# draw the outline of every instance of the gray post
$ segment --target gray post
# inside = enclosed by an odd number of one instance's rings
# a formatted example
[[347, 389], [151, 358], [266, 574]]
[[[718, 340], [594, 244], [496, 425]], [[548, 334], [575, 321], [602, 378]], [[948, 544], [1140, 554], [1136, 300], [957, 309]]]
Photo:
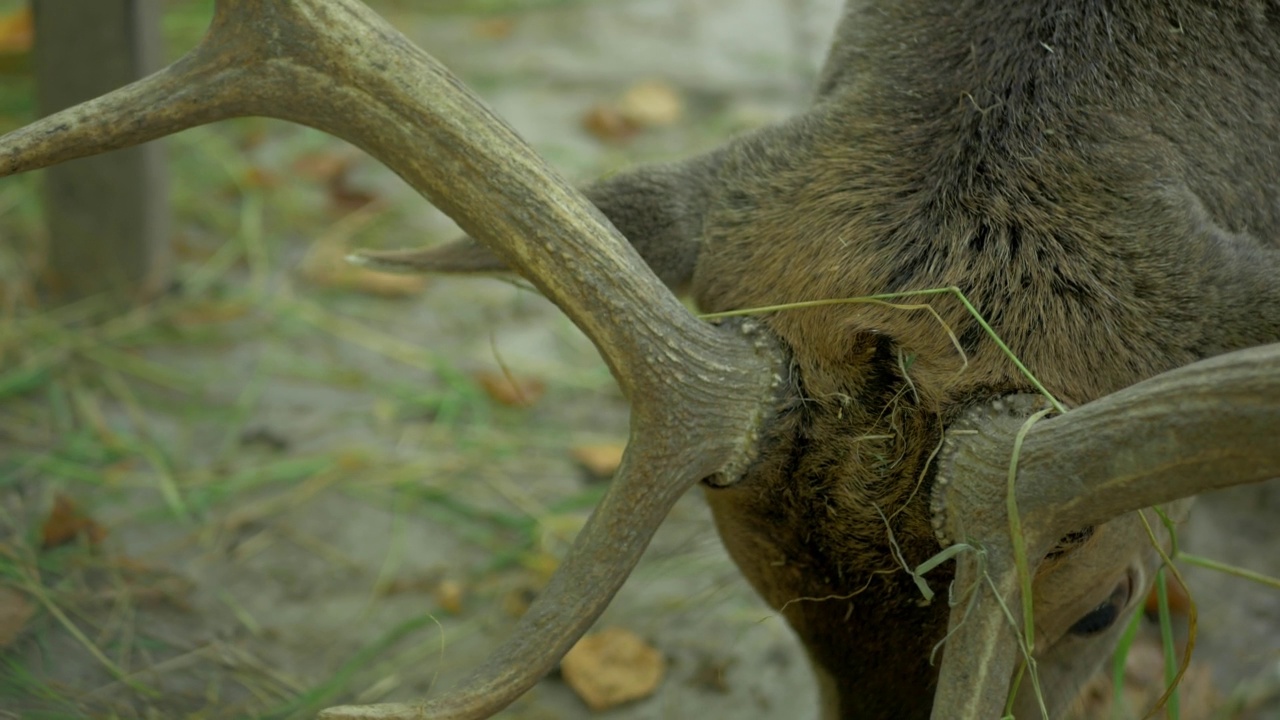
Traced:
[[[152, 144], [74, 161], [47, 170], [44, 182], [44, 209], [49, 234], [48, 277], [54, 294], [71, 299], [105, 292], [124, 301], [148, 298], [163, 289], [169, 281], [170, 260], [167, 180], [161, 145]], [[34, 55], [40, 113], [48, 114], [126, 84], [156, 69], [161, 59], [159, 0], [33, 0], [36, 36]]]

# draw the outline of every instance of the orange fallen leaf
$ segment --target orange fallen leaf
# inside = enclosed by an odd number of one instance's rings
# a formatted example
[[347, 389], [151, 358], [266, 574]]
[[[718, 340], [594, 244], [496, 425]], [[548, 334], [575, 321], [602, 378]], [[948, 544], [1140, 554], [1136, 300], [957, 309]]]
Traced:
[[18, 9], [6, 15], [0, 17], [0, 54], [8, 54], [17, 55], [29, 53], [34, 45], [34, 27], [32, 7], [28, 2]]
[[105, 536], [107, 532], [104, 528], [81, 511], [71, 498], [59, 492], [55, 496], [53, 506], [42, 527], [42, 547], [46, 549], [57, 547], [71, 542], [83, 534], [91, 544], [98, 544]]
[[35, 613], [35, 605], [28, 600], [26, 596], [11, 588], [0, 586], [0, 649], [10, 645], [19, 637]]
[[608, 479], [616, 472], [621, 463], [626, 445], [622, 443], [606, 443], [602, 444], [583, 445], [575, 447], [570, 450], [572, 457], [594, 477], [598, 479]]
[[626, 117], [614, 107], [604, 104], [598, 104], [589, 109], [582, 119], [582, 126], [590, 134], [600, 140], [617, 143], [629, 140], [639, 132], [640, 127]]
[[665, 660], [660, 652], [634, 633], [626, 629], [614, 627], [584, 636], [561, 660], [562, 673], [566, 682], [593, 711], [603, 711], [653, 694], [665, 674]]
[[491, 399], [499, 404], [512, 407], [530, 407], [545, 393], [545, 383], [535, 378], [514, 376], [507, 373], [487, 370], [474, 372], [473, 377]]
[[[1191, 599], [1187, 590], [1175, 577], [1169, 575], [1167, 581], [1168, 600], [1171, 614], [1185, 616], [1190, 613]], [[1144, 609], [1147, 614], [1152, 615], [1158, 613], [1159, 608], [1157, 588], [1153, 586], [1145, 601]]]

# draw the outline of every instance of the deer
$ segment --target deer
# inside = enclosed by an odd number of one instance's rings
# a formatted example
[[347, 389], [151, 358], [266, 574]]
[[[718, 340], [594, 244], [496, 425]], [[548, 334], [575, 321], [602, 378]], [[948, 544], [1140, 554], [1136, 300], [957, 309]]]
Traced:
[[[632, 435], [620, 470], [548, 585], [488, 660], [457, 687], [421, 702], [332, 707], [323, 718], [486, 718], [498, 712], [543, 678], [608, 605], [674, 501], [700, 485], [721, 539], [750, 585], [790, 623], [810, 658], [825, 718], [1057, 718], [1109, 652], [1166, 558], [1167, 532], [1148, 507], [1176, 517], [1196, 493], [1280, 477], [1280, 5], [1261, 1], [849, 0], [808, 109], [692, 159], [629, 170], [575, 191], [453, 75], [357, 0], [218, 0], [208, 35], [186, 56], [156, 74], [0, 138], [0, 175], [19, 173], [240, 115], [268, 116], [311, 126], [350, 141], [384, 163], [461, 226], [467, 238], [423, 249], [356, 253], [354, 261], [389, 271], [519, 274], [556, 305], [592, 340], [631, 403]], [[705, 315], [695, 317], [676, 297], [688, 293]]]

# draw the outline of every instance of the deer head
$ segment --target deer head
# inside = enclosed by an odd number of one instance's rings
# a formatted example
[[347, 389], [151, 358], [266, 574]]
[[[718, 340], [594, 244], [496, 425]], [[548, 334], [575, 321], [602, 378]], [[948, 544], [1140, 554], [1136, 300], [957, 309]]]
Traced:
[[[1280, 345], [1253, 347], [1280, 340], [1280, 46], [1276, 15], [1253, 4], [973, 2], [960, 9], [933, 2], [850, 3], [811, 109], [786, 123], [750, 134], [700, 158], [621, 174], [576, 194], [444, 69], [355, 0], [219, 0], [211, 31], [190, 55], [149, 78], [0, 138], [0, 175], [137, 143], [235, 115], [265, 115], [310, 125], [347, 139], [383, 161], [475, 238], [428, 250], [362, 254], [359, 261], [387, 269], [464, 272], [513, 271], [530, 280], [593, 340], [633, 405], [633, 436], [617, 478], [550, 583], [503, 646], [460, 688], [422, 704], [334, 708], [326, 717], [482, 718], [499, 711], [543, 676], [604, 609], [676, 498], [701, 482], [726, 545], [750, 582], [795, 627], [813, 661], [828, 718], [989, 718], [1000, 714], [1019, 663], [1033, 663], [1038, 688], [1024, 682], [1014, 700], [1018, 717], [1055, 716], [1104, 655], [1150, 583], [1160, 556], [1137, 511], [1209, 489], [1280, 476]], [[806, 305], [708, 324], [686, 312], [668, 288], [689, 292], [711, 314], [800, 302]], [[949, 287], [961, 288], [993, 332], [952, 295], [852, 303], [824, 301]], [[916, 571], [948, 547], [957, 562]], [[1017, 366], [993, 337], [1000, 337], [1032, 372]]]

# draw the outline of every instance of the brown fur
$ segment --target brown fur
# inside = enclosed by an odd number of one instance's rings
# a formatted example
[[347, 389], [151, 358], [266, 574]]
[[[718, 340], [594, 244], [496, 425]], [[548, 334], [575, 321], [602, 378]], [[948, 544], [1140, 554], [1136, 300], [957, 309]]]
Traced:
[[[1162, 371], [1223, 351], [1280, 339], [1280, 14], [1276, 3], [1036, 2], [851, 2], [811, 111], [786, 125], [737, 142], [720, 165], [721, 185], [706, 216], [693, 288], [700, 306], [711, 311], [946, 286], [959, 286], [1042, 382], [1069, 403], [1083, 403]], [[946, 631], [946, 604], [921, 607], [920, 595], [894, 558], [882, 511], [907, 563], [914, 566], [939, 550], [927, 523], [928, 461], [944, 424], [961, 402], [978, 394], [1032, 389], [953, 300], [933, 300], [969, 356], [965, 372], [944, 328], [923, 313], [856, 304], [777, 313], [768, 320], [796, 356], [795, 406], [779, 424], [772, 449], [752, 474], [730, 489], [708, 491], [718, 525], [733, 556], [759, 591], [785, 614], [839, 689], [839, 718], [928, 717], [935, 674], [928, 652]]]
[[[778, 127], [764, 129], [681, 167], [634, 171], [591, 189], [590, 196], [672, 286], [689, 286], [706, 312], [948, 286], [960, 287], [1043, 384], [1067, 403], [1081, 404], [1168, 369], [1221, 352], [1280, 339], [1280, 1], [1153, 0], [855, 0], [849, 3], [811, 110]], [[927, 718], [937, 672], [928, 655], [946, 629], [946, 603], [925, 604], [901, 565], [916, 565], [939, 550], [927, 521], [932, 455], [949, 420], [968, 400], [1031, 388], [954, 299], [934, 297], [946, 327], [922, 312], [859, 303], [773, 313], [765, 320], [793, 352], [792, 403], [776, 421], [758, 464], [735, 486], [707, 491], [719, 530], [731, 554], [758, 591], [785, 614], [836, 691], [830, 718]], [[1098, 600], [1085, 592], [1050, 634], [1049, 647]], [[1062, 660], [1071, 673], [1088, 672], [1106, 647], [1083, 660]], [[1051, 691], [1069, 696], [1076, 677], [1050, 681]], [[1063, 605], [1061, 589], [1041, 590], [1045, 606]], [[1103, 530], [1142, 553], [1140, 537]], [[955, 334], [969, 359], [965, 368], [947, 332]], [[940, 588], [949, 579], [941, 569], [929, 578]], [[1088, 572], [1123, 572], [1103, 562]]]

